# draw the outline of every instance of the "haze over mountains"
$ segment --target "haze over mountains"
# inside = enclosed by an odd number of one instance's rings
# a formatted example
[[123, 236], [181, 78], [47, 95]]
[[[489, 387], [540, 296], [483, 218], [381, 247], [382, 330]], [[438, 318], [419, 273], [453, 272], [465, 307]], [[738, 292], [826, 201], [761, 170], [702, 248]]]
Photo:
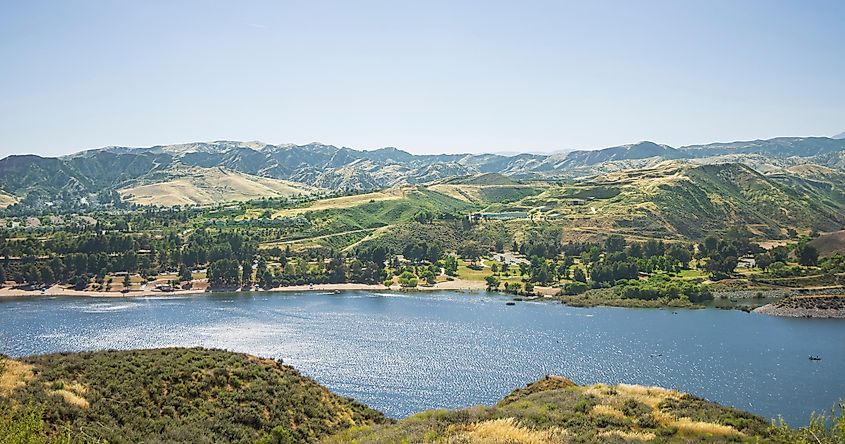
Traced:
[[648, 141], [596, 150], [585, 150], [546, 154], [461, 154], [415, 155], [393, 147], [364, 151], [316, 143], [273, 145], [259, 142], [217, 141], [140, 148], [106, 147], [55, 158], [32, 155], [13, 155], [0, 160], [0, 204], [7, 205], [18, 201], [29, 207], [115, 204], [125, 200], [143, 204], [173, 205], [305, 194], [319, 190], [368, 190], [406, 184], [422, 184], [450, 177], [483, 173], [500, 173], [516, 179], [584, 179], [612, 172], [653, 167], [667, 161], [695, 164], [744, 164], [763, 174], [792, 174], [790, 167], [811, 164], [838, 174], [845, 168], [845, 139], [820, 137], [781, 137], [772, 139], [674, 147]]

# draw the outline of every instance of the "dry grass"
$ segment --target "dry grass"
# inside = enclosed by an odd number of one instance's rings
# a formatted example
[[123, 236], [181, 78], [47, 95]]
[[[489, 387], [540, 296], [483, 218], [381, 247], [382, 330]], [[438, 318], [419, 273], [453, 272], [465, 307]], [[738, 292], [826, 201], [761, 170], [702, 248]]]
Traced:
[[677, 428], [680, 433], [693, 434], [702, 434], [729, 437], [732, 436], [740, 437], [744, 435], [732, 427], [724, 425], [706, 422], [692, 420], [689, 418], [680, 418], [672, 421], [667, 425]]
[[0, 395], [7, 396], [16, 389], [25, 385], [25, 383], [33, 378], [33, 366], [10, 359], [4, 358], [0, 358]]
[[119, 191], [122, 197], [134, 203], [140, 204], [169, 206], [193, 204], [206, 204], [227, 201], [239, 201], [265, 197], [283, 197], [298, 194], [311, 194], [315, 189], [301, 184], [275, 179], [265, 178], [217, 168], [189, 168], [175, 172], [179, 177], [166, 181], [126, 188]]
[[90, 404], [84, 396], [88, 393], [88, 389], [89, 388], [75, 381], [73, 382], [63, 382], [59, 383], [61, 388], [49, 391], [50, 394], [62, 397], [66, 403], [72, 405], [85, 409], [89, 408]]
[[63, 389], [56, 390], [50, 391], [50, 395], [56, 395], [62, 397], [64, 401], [68, 404], [76, 406], [85, 409], [89, 408], [89, 402], [83, 397], [69, 390]]
[[618, 409], [609, 405], [603, 404], [595, 405], [591, 411], [591, 415], [596, 416], [607, 416], [620, 419], [625, 419], [625, 414]]
[[365, 204], [371, 201], [379, 201], [399, 199], [403, 198], [407, 193], [417, 188], [414, 187], [398, 187], [377, 192], [347, 196], [319, 200], [306, 207], [298, 208], [283, 209], [273, 214], [273, 217], [294, 216], [313, 211], [348, 208]]
[[0, 209], [5, 208], [17, 202], [17, 198], [0, 190]]
[[654, 440], [657, 436], [653, 433], [647, 432], [634, 432], [618, 430], [601, 431], [597, 436], [601, 438], [611, 438], [613, 437], [620, 438], [627, 442], [632, 442], [636, 441], [641, 442], [646, 442]]
[[651, 387], [638, 385], [624, 384], [620, 384], [615, 387], [617, 392], [625, 397], [630, 398], [647, 405], [653, 409], [656, 409], [660, 403], [668, 398], [679, 398], [682, 394], [676, 391], [657, 387]]
[[460, 184], [461, 185], [451, 184], [438, 184], [428, 187], [432, 190], [464, 202], [477, 203], [483, 202], [483, 199], [480, 194], [480, 186]]
[[[592, 416], [606, 416], [624, 420], [627, 416], [618, 409], [607, 404], [612, 402], [617, 405], [628, 400], [634, 400], [647, 406], [652, 410], [651, 415], [660, 425], [664, 427], [677, 429], [679, 433], [689, 435], [706, 435], [722, 437], [743, 437], [743, 433], [732, 427], [719, 424], [701, 421], [696, 421], [686, 417], [679, 418], [660, 410], [661, 403], [668, 399], [679, 399], [683, 396], [680, 392], [663, 388], [626, 384], [621, 384], [613, 386], [600, 384], [584, 388], [585, 392], [601, 400], [603, 404], [595, 405], [591, 411]], [[651, 433], [612, 431], [617, 436], [627, 439], [645, 441], [655, 438]], [[621, 434], [630, 434], [627, 438]]]
[[513, 418], [504, 418], [472, 424], [461, 428], [456, 436], [448, 442], [475, 444], [550, 444], [567, 442], [568, 435], [566, 430], [557, 428], [542, 430], [536, 430], [523, 426]]

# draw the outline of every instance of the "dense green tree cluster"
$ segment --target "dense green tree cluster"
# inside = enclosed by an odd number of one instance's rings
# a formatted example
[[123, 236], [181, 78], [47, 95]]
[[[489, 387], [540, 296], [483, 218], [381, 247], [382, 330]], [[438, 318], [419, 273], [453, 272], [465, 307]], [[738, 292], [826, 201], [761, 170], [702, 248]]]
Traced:
[[758, 253], [762, 250], [760, 247], [750, 243], [746, 237], [738, 239], [719, 239], [713, 236], [708, 236], [703, 242], [698, 245], [698, 257], [702, 259], [706, 259], [705, 269], [715, 277], [720, 278], [732, 273], [738, 264], [739, 258], [747, 254]]
[[707, 300], [712, 299], [712, 296], [706, 287], [694, 282], [678, 280], [673, 280], [667, 276], [663, 275], [655, 275], [646, 280], [631, 280], [623, 282], [619, 290], [621, 297], [631, 299], [654, 300], [662, 298], [671, 299], [685, 298], [692, 302], [701, 302]]

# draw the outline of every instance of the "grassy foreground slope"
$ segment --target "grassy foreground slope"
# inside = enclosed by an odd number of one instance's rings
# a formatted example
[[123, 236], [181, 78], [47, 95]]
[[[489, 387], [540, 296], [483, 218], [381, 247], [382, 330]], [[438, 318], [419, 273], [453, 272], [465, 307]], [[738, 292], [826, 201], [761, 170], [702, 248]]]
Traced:
[[3, 418], [19, 407], [34, 404], [41, 412], [49, 436], [69, 435], [77, 441], [123, 443], [146, 442], [182, 442], [201, 443], [224, 442], [255, 442], [274, 433], [292, 442], [310, 442], [352, 426], [370, 424], [385, 421], [382, 414], [350, 399], [340, 397], [290, 367], [272, 360], [218, 350], [169, 348], [163, 349], [43, 355], [17, 360], [2, 359], [0, 381], [0, 413], [0, 435], [3, 434]]
[[579, 386], [566, 378], [551, 376], [512, 392], [496, 405], [450, 411], [433, 409], [399, 421], [388, 420], [380, 413], [350, 399], [341, 397], [279, 362], [238, 353], [197, 348], [167, 348], [163, 349], [52, 354], [14, 360], [0, 356], [0, 443], [196, 443], [229, 442], [270, 444], [275, 443], [494, 443], [523, 444], [652, 442], [657, 443], [709, 443], [726, 442], [839, 444], [845, 437], [845, 421], [839, 412], [830, 423], [829, 418], [814, 416], [809, 427], [796, 430], [783, 426], [773, 426], [757, 416], [668, 389], [623, 384]]
[[760, 417], [734, 409], [724, 407], [690, 395], [667, 389], [622, 384], [612, 385], [577, 386], [566, 378], [551, 376], [511, 393], [496, 405], [490, 407], [480, 406], [457, 411], [437, 410], [424, 412], [395, 423], [353, 428], [324, 440], [331, 444], [396, 442], [425, 443], [608, 443], [639, 442], [674, 443], [760, 442], [792, 442], [781, 441], [776, 430]]

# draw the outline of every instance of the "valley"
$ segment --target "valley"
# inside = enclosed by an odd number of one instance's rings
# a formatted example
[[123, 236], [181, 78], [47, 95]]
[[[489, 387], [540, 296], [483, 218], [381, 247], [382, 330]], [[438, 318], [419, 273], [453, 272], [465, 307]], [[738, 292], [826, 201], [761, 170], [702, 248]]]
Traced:
[[[0, 210], [0, 303], [13, 330], [0, 331], [15, 377], [46, 365], [24, 382], [8, 382], [1, 425], [55, 440], [68, 434], [120, 442], [144, 436], [170, 441], [305, 442], [487, 442], [509, 436], [519, 442], [694, 442], [751, 441], [784, 443], [805, 435], [812, 408], [824, 409], [842, 397], [819, 392], [834, 386], [838, 324], [822, 324], [845, 316], [845, 249], [839, 241], [845, 221], [845, 171], [835, 162], [839, 141], [808, 139], [774, 140], [677, 149], [649, 143], [562, 155], [413, 155], [394, 149], [359, 151], [316, 144], [300, 146], [221, 142], [135, 149], [108, 148], [55, 159], [10, 157], [0, 161], [7, 206]], [[71, 377], [61, 362], [78, 358], [50, 352], [81, 352], [86, 365], [110, 366], [125, 360], [204, 385], [205, 401], [192, 401], [193, 411], [169, 410], [159, 392], [155, 414], [139, 414], [145, 400], [130, 401], [142, 419], [112, 423], [101, 420], [116, 405], [99, 389], [110, 382], [86, 380], [92, 374], [124, 381], [97, 368]], [[290, 378], [270, 383], [243, 379], [296, 371], [257, 358], [219, 355], [217, 351], [158, 350], [171, 345], [219, 348], [285, 360], [341, 396], [304, 379], [280, 397]], [[799, 380], [811, 352], [824, 358], [811, 380], [803, 380], [801, 395], [787, 403], [767, 401], [755, 394], [779, 392], [776, 380]], [[294, 403], [235, 418], [225, 411], [253, 412], [252, 398], [273, 397]], [[769, 371], [773, 379], [754, 376], [734, 386], [724, 380], [750, 366]], [[498, 402], [507, 388], [527, 384], [551, 373], [575, 379], [545, 379], [488, 407], [460, 408]], [[772, 371], [771, 335], [791, 344], [777, 356], [779, 372]], [[677, 391], [635, 386], [627, 383], [670, 387], [704, 396], [718, 404]], [[491, 386], [447, 382], [471, 374]], [[643, 334], [659, 324], [667, 335], [646, 342]], [[9, 406], [24, 398], [40, 402], [34, 411]], [[692, 334], [703, 349], [688, 349], [676, 340]], [[196, 389], [185, 386], [176, 404], [185, 405]], [[779, 414], [800, 428], [768, 424]], [[828, 339], [804, 336], [824, 327]], [[622, 350], [633, 350], [644, 359], [633, 362]], [[640, 341], [619, 343], [607, 335], [613, 334]], [[686, 362], [704, 361], [692, 375]], [[448, 356], [431, 349], [435, 337]], [[472, 354], [456, 344], [476, 344]], [[428, 369], [429, 380], [410, 370]], [[140, 350], [109, 354], [102, 349]], [[728, 336], [717, 339], [715, 324]], [[732, 335], [746, 331], [747, 341]]]
[[58, 1], [0, 1], [0, 298], [0, 444], [845, 444], [845, 92], [845, 1], [542, 1], [538, 2]]

